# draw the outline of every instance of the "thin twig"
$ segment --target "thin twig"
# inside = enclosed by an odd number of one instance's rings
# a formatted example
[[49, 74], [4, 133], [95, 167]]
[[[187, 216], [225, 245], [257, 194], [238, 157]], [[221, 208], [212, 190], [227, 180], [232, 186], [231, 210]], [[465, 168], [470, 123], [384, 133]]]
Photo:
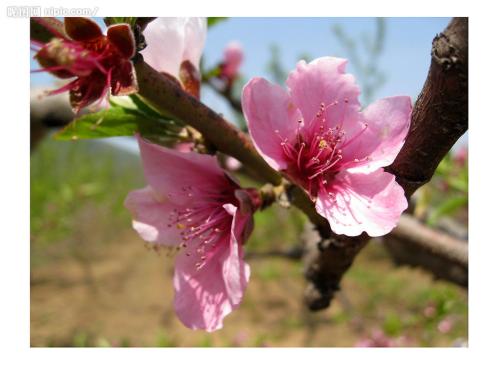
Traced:
[[230, 89], [229, 90], [229, 86], [227, 86], [223, 89], [219, 87], [214, 83], [213, 79], [209, 79], [205, 81], [204, 81], [210, 88], [216, 92], [221, 96], [226, 99], [228, 103], [234, 111], [238, 112], [238, 113], [242, 114], [242, 110], [241, 101], [233, 96]]

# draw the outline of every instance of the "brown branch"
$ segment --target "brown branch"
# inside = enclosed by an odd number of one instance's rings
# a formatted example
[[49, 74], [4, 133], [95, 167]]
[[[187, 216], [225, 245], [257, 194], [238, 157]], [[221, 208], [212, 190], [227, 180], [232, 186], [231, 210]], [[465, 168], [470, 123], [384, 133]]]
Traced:
[[397, 176], [399, 184], [403, 186], [408, 197], [418, 188], [429, 181], [438, 165], [459, 137], [464, 134], [468, 126], [468, 18], [454, 18], [443, 33], [434, 38], [432, 50], [432, 61], [427, 79], [414, 107], [412, 118], [412, 125], [404, 147], [394, 162], [387, 170]]
[[241, 114], [243, 113], [242, 110], [241, 100], [235, 98], [232, 94], [229, 86], [225, 86], [225, 88], [222, 88], [215, 84], [213, 80], [211, 79], [207, 79], [209, 80], [204, 81], [207, 85], [221, 96], [226, 99], [226, 100], [233, 110]]
[[33, 150], [49, 130], [59, 128], [68, 124], [74, 119], [74, 114], [70, 107], [68, 95], [48, 96], [45, 93], [46, 90], [42, 89], [34, 89], [31, 91], [30, 108], [30, 148]]
[[177, 118], [189, 124], [202, 133], [206, 139], [220, 151], [236, 158], [246, 165], [258, 170], [266, 179], [275, 184], [280, 184], [281, 176], [274, 170], [260, 157], [247, 137], [235, 127], [208, 107], [186, 92], [179, 86], [164, 77], [145, 62], [136, 62], [135, 66], [139, 87], [139, 95], [154, 108], [160, 112]]
[[427, 227], [415, 218], [406, 214], [402, 216], [397, 227], [388, 235], [384, 237], [384, 242], [389, 252], [397, 264], [404, 264], [420, 267], [430, 272], [437, 278], [444, 279], [465, 287], [468, 287], [468, 245], [466, 241], [460, 240], [440, 231]]
[[[415, 105], [412, 115], [410, 130], [404, 146], [395, 161], [387, 170], [396, 175], [397, 181], [404, 189], [408, 199], [416, 189], [430, 180], [439, 162], [468, 127], [468, 18], [454, 18], [443, 32], [433, 39], [431, 63], [427, 79]], [[309, 263], [306, 269], [306, 277], [309, 281], [305, 294], [305, 302], [311, 310], [318, 310], [328, 307], [334, 294], [338, 289], [343, 275], [350, 267], [355, 257], [368, 241], [366, 234], [358, 237], [332, 236], [320, 231], [323, 239], [319, 243], [320, 252]]]

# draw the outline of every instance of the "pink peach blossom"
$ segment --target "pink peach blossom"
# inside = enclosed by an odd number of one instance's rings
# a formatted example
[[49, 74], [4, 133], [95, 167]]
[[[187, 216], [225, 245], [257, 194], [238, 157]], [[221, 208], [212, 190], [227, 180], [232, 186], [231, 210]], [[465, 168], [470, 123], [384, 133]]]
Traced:
[[178, 79], [181, 65], [184, 61], [188, 61], [197, 69], [199, 69], [199, 64], [206, 40], [207, 24], [206, 18], [198, 17], [159, 17], [149, 23], [144, 31], [147, 47], [141, 52], [146, 62], [159, 72], [166, 73]]
[[397, 223], [401, 214], [407, 207], [403, 189], [397, 184], [393, 175], [386, 172], [381, 168], [391, 164], [401, 148], [408, 133], [412, 102], [408, 96], [391, 97], [379, 100], [360, 112], [359, 91], [353, 76], [344, 72], [347, 60], [324, 56], [308, 64], [301, 60], [287, 78], [288, 91], [261, 78], [254, 78], [243, 88], [242, 103], [244, 114], [249, 126], [250, 134], [257, 149], [270, 166], [281, 172], [292, 181], [304, 188], [315, 203], [317, 212], [328, 220], [334, 233], [355, 236], [365, 231], [371, 236], [380, 236], [389, 232]]
[[230, 81], [234, 80], [238, 74], [241, 65], [243, 61], [243, 49], [241, 45], [237, 42], [233, 41], [226, 46], [224, 50], [224, 56], [223, 61], [221, 65], [221, 77], [225, 78]]
[[181, 152], [156, 145], [138, 138], [145, 175], [148, 184], [146, 188], [129, 193], [124, 205], [133, 213], [133, 227], [145, 241], [177, 250], [174, 278], [175, 299], [174, 306], [179, 319], [189, 328], [212, 331], [222, 328], [223, 318], [240, 305], [250, 276], [249, 266], [243, 260], [243, 244], [251, 232], [253, 223], [252, 212], [260, 203], [254, 189], [243, 189], [220, 168], [215, 157], [191, 152]]

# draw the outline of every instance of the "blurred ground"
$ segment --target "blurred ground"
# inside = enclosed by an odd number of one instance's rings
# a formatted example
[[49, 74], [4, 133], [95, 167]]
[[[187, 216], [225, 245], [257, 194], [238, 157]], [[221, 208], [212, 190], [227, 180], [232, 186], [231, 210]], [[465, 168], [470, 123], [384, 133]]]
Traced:
[[[187, 330], [175, 317], [172, 306], [172, 258], [147, 249], [130, 227], [130, 217], [122, 205], [128, 190], [144, 186], [138, 158], [97, 142], [83, 141], [67, 143], [45, 139], [31, 156], [31, 346], [352, 346], [356, 345], [395, 346], [450, 346], [463, 344], [467, 339], [467, 292], [449, 283], [435, 281], [424, 272], [403, 267], [394, 267], [383, 248], [375, 241], [361, 253], [344, 280], [342, 292], [329, 309], [319, 313], [309, 313], [302, 307], [301, 298], [304, 286], [301, 263], [281, 258], [257, 257], [249, 259], [252, 275], [242, 306], [227, 318], [223, 329], [212, 334]], [[246, 248], [249, 253], [285, 250], [297, 242], [304, 220], [297, 212], [275, 208], [256, 215], [256, 228]]]

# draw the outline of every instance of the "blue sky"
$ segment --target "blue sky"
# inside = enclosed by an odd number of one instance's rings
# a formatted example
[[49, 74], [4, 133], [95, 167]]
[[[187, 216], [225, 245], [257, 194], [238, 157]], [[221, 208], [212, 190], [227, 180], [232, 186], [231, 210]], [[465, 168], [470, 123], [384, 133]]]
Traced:
[[[313, 58], [331, 55], [345, 57], [346, 52], [334, 36], [331, 25], [339, 24], [349, 36], [357, 38], [363, 33], [374, 33], [376, 21], [372, 18], [232, 18], [211, 28], [208, 34], [204, 57], [208, 67], [217, 62], [225, 45], [230, 41], [237, 40], [243, 45], [245, 52], [245, 60], [241, 70], [243, 75], [248, 79], [254, 76], [262, 76], [269, 79], [269, 74], [266, 69], [266, 65], [270, 58], [270, 44], [277, 44], [281, 51], [283, 64], [286, 71], [293, 69], [300, 55], [306, 53]], [[386, 82], [375, 95], [379, 97], [398, 95], [410, 95], [414, 100], [421, 89], [426, 77], [430, 61], [430, 50], [433, 37], [444, 29], [449, 22], [450, 18], [386, 18], [386, 41], [379, 65], [387, 76]], [[212, 102], [211, 95], [207, 95], [207, 101]], [[348, 71], [355, 73], [349, 66]], [[218, 106], [215, 102], [210, 104]]]
[[[243, 45], [245, 52], [245, 60], [241, 70], [245, 77], [262, 76], [270, 78], [265, 66], [270, 59], [270, 44], [277, 44], [281, 49], [284, 68], [288, 71], [292, 69], [301, 54], [306, 53], [313, 58], [330, 55], [345, 57], [345, 52], [335, 38], [331, 30], [333, 24], [340, 24], [349, 35], [355, 37], [364, 32], [374, 32], [375, 26], [374, 18], [231, 18], [218, 24], [209, 30], [205, 50], [204, 57], [208, 66], [218, 61], [224, 47], [229, 41], [236, 40]], [[430, 48], [433, 37], [445, 28], [450, 18], [386, 18], [387, 36], [385, 47], [380, 60], [380, 65], [387, 75], [387, 82], [378, 93], [379, 97], [401, 94], [406, 94], [416, 98], [425, 79], [430, 60]], [[51, 79], [43, 74], [32, 74], [32, 85], [47, 84]]]

